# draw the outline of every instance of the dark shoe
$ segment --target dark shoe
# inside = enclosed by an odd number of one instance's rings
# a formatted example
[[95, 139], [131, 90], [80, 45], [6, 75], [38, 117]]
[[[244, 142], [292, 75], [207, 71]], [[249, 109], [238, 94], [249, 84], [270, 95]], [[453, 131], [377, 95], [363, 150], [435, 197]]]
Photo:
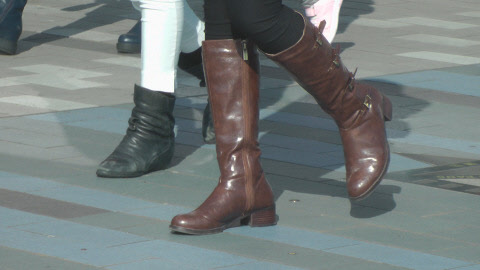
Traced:
[[120, 35], [116, 46], [118, 52], [121, 53], [140, 53], [141, 51], [141, 20], [138, 20], [136, 24], [125, 34]]
[[369, 195], [382, 179], [388, 168], [390, 154], [384, 123], [392, 118], [392, 105], [390, 100], [373, 87], [363, 84], [357, 83], [354, 77], [343, 65], [340, 59], [338, 50], [334, 50], [322, 34], [324, 23], [317, 29], [309, 21], [304, 18], [305, 26], [303, 36], [296, 44], [284, 51], [274, 55], [265, 55], [290, 72], [297, 82], [314, 97], [320, 106], [333, 117], [339, 128], [343, 144], [346, 167], [347, 190], [351, 199], [356, 200], [364, 198]]
[[22, 14], [25, 6], [27, 2], [26, 0], [0, 0], [0, 53], [12, 55], [16, 54], [17, 48], [18, 40], [22, 32]]
[[111, 155], [100, 164], [96, 174], [100, 177], [122, 178], [137, 177], [153, 171], [164, 169], [168, 166], [173, 156], [174, 150], [175, 136], [173, 131], [175, 122], [172, 114], [175, 102], [175, 98], [172, 94], [155, 91], [151, 91], [136, 84], [134, 92], [134, 100], [135, 106], [132, 111], [129, 121], [129, 126], [123, 139]]
[[[217, 159], [220, 171], [220, 178], [217, 186], [208, 198], [197, 209], [192, 212], [174, 217], [169, 228], [173, 231], [188, 234], [207, 234], [218, 233], [228, 228], [247, 223], [251, 226], [270, 226], [276, 224], [275, 204], [272, 190], [265, 178], [260, 162], [261, 151], [258, 146], [258, 129], [259, 109], [258, 105], [259, 91], [259, 68], [258, 55], [254, 46], [243, 42], [231, 40], [212, 40], [203, 42], [204, 63], [211, 107], [215, 124]], [[243, 55], [239, 53], [245, 51]]]
[[202, 122], [202, 135], [205, 143], [210, 144], [215, 144], [215, 136], [214, 125], [212, 117], [210, 104], [209, 100], [204, 110], [204, 112]]
[[199, 85], [202, 87], [206, 87], [205, 81], [202, 63], [202, 56], [201, 51], [202, 51], [201, 47], [196, 50], [190, 53], [187, 53], [181, 52], [179, 56], [178, 65], [179, 68], [192, 75], [199, 79], [200, 81]]
[[[178, 65], [179, 68], [196, 77], [200, 80], [200, 86], [205, 87], [206, 85], [204, 75], [202, 62], [203, 62], [202, 58], [201, 47], [193, 52], [189, 53], [185, 53], [181, 52], [179, 56]], [[210, 144], [215, 144], [215, 137], [213, 121], [212, 119], [210, 106], [209, 101], [204, 110], [202, 125], [202, 134], [205, 143]]]

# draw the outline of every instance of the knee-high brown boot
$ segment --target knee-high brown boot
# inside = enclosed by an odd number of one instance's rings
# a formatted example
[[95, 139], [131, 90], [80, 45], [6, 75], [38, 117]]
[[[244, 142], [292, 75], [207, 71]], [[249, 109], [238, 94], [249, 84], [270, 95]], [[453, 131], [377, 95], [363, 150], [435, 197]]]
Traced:
[[258, 55], [253, 45], [246, 41], [234, 40], [211, 40], [203, 42], [204, 67], [211, 105], [215, 129], [217, 158], [221, 174], [217, 186], [205, 202], [192, 212], [174, 217], [169, 228], [174, 231], [189, 234], [207, 234], [218, 233], [230, 227], [248, 222], [252, 226], [267, 226], [276, 224], [275, 206], [273, 194], [270, 186], [266, 180], [260, 164], [260, 157], [261, 153], [258, 144], [258, 127], [259, 109], [258, 105], [259, 85], [259, 68]]
[[305, 26], [301, 39], [291, 47], [277, 54], [271, 55], [265, 55], [290, 72], [298, 83], [315, 98], [318, 104], [333, 117], [339, 128], [344, 150], [347, 178], [347, 190], [351, 199], [361, 199], [370, 194], [385, 174], [389, 163], [389, 148], [386, 136], [384, 121], [392, 118], [392, 105], [388, 98], [383, 95], [373, 87], [356, 82], [353, 74], [344, 67], [340, 59], [338, 50], [334, 50], [322, 34], [324, 23], [317, 29], [309, 21], [304, 18]]

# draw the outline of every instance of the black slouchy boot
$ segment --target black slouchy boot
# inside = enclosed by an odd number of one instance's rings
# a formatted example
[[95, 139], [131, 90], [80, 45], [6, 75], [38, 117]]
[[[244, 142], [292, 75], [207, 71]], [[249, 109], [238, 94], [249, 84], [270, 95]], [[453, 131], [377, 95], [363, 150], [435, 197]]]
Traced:
[[135, 84], [134, 95], [134, 100], [135, 106], [132, 111], [129, 121], [129, 126], [123, 139], [111, 155], [104, 160], [100, 165], [96, 173], [100, 177], [122, 178], [137, 177], [153, 171], [164, 169], [168, 166], [173, 156], [175, 139], [174, 130], [175, 121], [172, 113], [174, 108], [175, 100], [175, 96], [168, 93], [156, 91], [152, 91]]

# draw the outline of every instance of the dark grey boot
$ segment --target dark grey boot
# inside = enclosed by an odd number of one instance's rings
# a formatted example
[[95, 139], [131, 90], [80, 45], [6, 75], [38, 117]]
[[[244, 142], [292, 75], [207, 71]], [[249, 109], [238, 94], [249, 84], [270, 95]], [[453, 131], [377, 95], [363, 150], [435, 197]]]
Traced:
[[27, 2], [26, 0], [0, 0], [0, 53], [9, 54], [11, 55], [16, 54], [18, 40], [22, 32], [22, 16], [23, 10]]
[[134, 96], [134, 101], [135, 105], [129, 120], [129, 127], [123, 139], [111, 155], [101, 163], [96, 173], [100, 177], [125, 178], [140, 176], [150, 172], [166, 168], [169, 164], [173, 156], [175, 139], [174, 130], [175, 121], [172, 113], [174, 108], [175, 100], [175, 96], [168, 93], [154, 91], [135, 85]]

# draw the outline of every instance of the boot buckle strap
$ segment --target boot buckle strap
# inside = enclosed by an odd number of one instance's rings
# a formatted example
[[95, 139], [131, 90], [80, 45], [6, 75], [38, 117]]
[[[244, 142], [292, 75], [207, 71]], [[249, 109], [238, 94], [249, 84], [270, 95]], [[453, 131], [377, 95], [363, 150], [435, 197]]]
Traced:
[[326, 24], [326, 21], [324, 20], [319, 24], [318, 29], [318, 33], [314, 36], [316, 37], [315, 41], [316, 43], [314, 45], [314, 49], [316, 49], [322, 46], [323, 46], [322, 35], [324, 29]]
[[130, 118], [128, 121], [129, 127], [128, 125], [128, 129], [133, 130], [131, 131], [135, 131], [137, 127], [136, 126], [137, 119], [135, 118]]
[[336, 68], [339, 68], [341, 64], [340, 59], [340, 55], [339, 57], [340, 51], [340, 47], [337, 43], [337, 45], [335, 49], [332, 49], [333, 53], [333, 58], [332, 62]]
[[348, 83], [348, 87], [351, 93], [353, 91], [355, 83], [355, 76], [357, 72], [358, 68], [356, 68], [353, 74], [352, 73]]
[[316, 49], [322, 46], [323, 46], [323, 42], [321, 38], [322, 37], [317, 36], [315, 41], [316, 43], [314, 45], [314, 49]]
[[367, 94], [365, 97], [363, 104], [364, 105], [369, 109], [371, 109], [372, 105], [372, 101], [371, 97]]

